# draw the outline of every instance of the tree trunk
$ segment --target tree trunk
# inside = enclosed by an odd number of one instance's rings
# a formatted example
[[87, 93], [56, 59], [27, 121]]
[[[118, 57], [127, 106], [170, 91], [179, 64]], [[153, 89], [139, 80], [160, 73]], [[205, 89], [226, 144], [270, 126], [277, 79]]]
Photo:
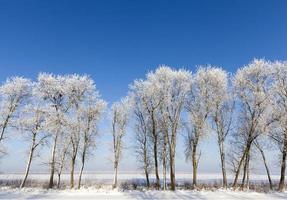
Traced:
[[82, 155], [82, 164], [79, 175], [78, 185], [78, 189], [80, 189], [81, 185], [82, 174], [84, 169], [85, 163], [85, 151], [86, 153], [85, 149]]
[[145, 168], [146, 184], [147, 188], [151, 187], [150, 186], [149, 175], [147, 168]]
[[278, 189], [279, 191], [283, 191], [285, 188], [285, 178], [286, 164], [287, 148], [287, 135], [285, 132], [284, 138], [283, 149], [282, 153], [281, 168], [281, 173], [279, 185]]
[[78, 185], [78, 189], [80, 189], [81, 185], [81, 181], [84, 167], [84, 163], [82, 163], [82, 164], [79, 175]]
[[144, 148], [144, 168], [146, 179], [146, 185], [148, 189], [150, 186], [149, 178], [148, 163], [147, 147], [146, 141], [147, 141], [145, 137]]
[[193, 187], [194, 189], [197, 185], [197, 167], [198, 165], [197, 160], [198, 162], [196, 154], [197, 152], [197, 144], [193, 144], [192, 153], [192, 158], [193, 174]]
[[154, 142], [154, 150], [153, 148], [154, 154], [155, 169], [156, 181], [156, 188], [159, 189], [160, 187], [160, 182], [158, 168], [158, 162], [157, 147], [157, 138], [155, 135]]
[[54, 180], [55, 166], [55, 159], [56, 149], [57, 143], [58, 133], [55, 135], [54, 142], [52, 150], [52, 157], [50, 165], [50, 175], [49, 184], [49, 188], [53, 188], [54, 184]]
[[222, 184], [223, 188], [225, 188], [226, 190], [227, 186], [227, 178], [226, 173], [225, 158], [224, 143], [222, 142], [221, 141], [219, 145], [220, 153], [221, 163], [221, 167], [223, 179], [223, 186]]
[[245, 184], [246, 177], [247, 173], [247, 153], [244, 160], [245, 161], [244, 164], [243, 179], [242, 177], [241, 189], [243, 189]]
[[117, 179], [118, 169], [118, 165], [119, 164], [115, 163], [114, 168], [114, 173], [113, 186], [112, 187], [113, 189], [117, 187]]
[[246, 186], [247, 190], [249, 190], [250, 184], [250, 175], [249, 177], [250, 173], [250, 151], [247, 156], [247, 167], [246, 176], [247, 174]]
[[160, 187], [160, 182], [158, 168], [158, 163], [157, 146], [158, 141], [156, 126], [156, 121], [154, 116], [154, 112], [152, 111], [151, 117], [152, 121], [152, 131], [153, 141], [154, 145], [153, 143], [154, 160], [155, 167], [156, 183], [156, 188], [159, 189]]
[[172, 140], [169, 146], [170, 164], [170, 189], [173, 191], [175, 191], [176, 186], [175, 175], [175, 140], [173, 137], [173, 142]]
[[58, 190], [60, 188], [61, 178], [61, 173], [58, 173], [58, 177], [57, 186]]
[[[244, 170], [242, 182], [241, 189], [247, 188], [248, 190], [249, 188], [249, 169], [250, 153], [250, 149], [249, 147], [249, 151], [246, 153], [244, 166]], [[246, 180], [246, 185], [245, 183]]]
[[61, 159], [60, 168], [58, 173], [58, 177], [57, 188], [60, 188], [61, 178], [61, 176], [64, 166], [65, 159], [68, 148], [65, 148]]
[[240, 170], [244, 160], [246, 156], [247, 152], [250, 147], [251, 146], [247, 145], [246, 149], [245, 149], [243, 154], [240, 160], [236, 171], [234, 180], [233, 185], [233, 187], [237, 187], [237, 184], [238, 178], [240, 174]]
[[27, 164], [24, 178], [20, 186], [20, 188], [26, 187], [25, 186], [25, 184], [29, 173], [32, 160], [34, 152], [35, 140], [35, 136], [34, 134], [32, 141], [32, 143], [29, 154], [29, 158]]
[[70, 187], [71, 189], [74, 188], [74, 172], [75, 164], [76, 156], [73, 156], [71, 160], [71, 164], [70, 179]]
[[6, 118], [2, 127], [0, 138], [0, 143], [2, 141], [4, 137], [4, 133], [6, 129], [10, 118], [12, 113], [11, 114], [11, 109], [10, 111]]
[[[245, 179], [246, 179], [246, 167], [247, 167], [246, 163], [244, 164], [243, 178], [242, 178], [241, 186], [240, 187], [243, 190], [245, 184]], [[245, 161], [246, 162], [246, 161]]]
[[163, 190], [166, 190], [166, 155], [163, 155]]
[[166, 154], [167, 150], [167, 137], [166, 133], [164, 133], [164, 137], [163, 150], [162, 156], [163, 172], [163, 190], [166, 190], [167, 183], [166, 180], [167, 162], [166, 163], [167, 154], [166, 156], [167, 152]]
[[260, 152], [263, 160], [266, 171], [268, 178], [270, 189], [273, 190], [273, 186], [271, 177], [269, 169], [267, 164], [266, 159], [264, 152], [260, 147], [259, 145], [256, 145]]

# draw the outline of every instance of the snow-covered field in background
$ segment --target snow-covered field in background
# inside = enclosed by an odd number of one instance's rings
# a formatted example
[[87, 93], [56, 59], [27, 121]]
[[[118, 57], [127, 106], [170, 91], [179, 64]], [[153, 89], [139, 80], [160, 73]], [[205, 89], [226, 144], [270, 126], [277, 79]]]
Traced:
[[[68, 189], [62, 190], [49, 190], [37, 188], [31, 188], [17, 189], [4, 186], [0, 187], [0, 199], [205, 199], [212, 199], [241, 200], [248, 199], [253, 200], [258, 199], [262, 200], [269, 199], [287, 199], [287, 192], [281, 193], [276, 192], [272, 193], [243, 192], [230, 190], [224, 191], [223, 190], [207, 191], [177, 190], [176, 192], [166, 191], [158, 191], [152, 190], [148, 191], [130, 190], [123, 191], [117, 190], [111, 190], [110, 184], [112, 183], [113, 173], [104, 172], [85, 173], [83, 182], [90, 183], [87, 186], [79, 190], [72, 190]], [[209, 183], [221, 182], [221, 174], [201, 174], [198, 176], [199, 182]], [[144, 176], [139, 173], [126, 173], [122, 172], [119, 176], [119, 182], [133, 180], [144, 181]], [[21, 180], [24, 175], [15, 173], [13, 174], [0, 174], [0, 178], [1, 182], [16, 180]], [[192, 178], [192, 174], [188, 173], [179, 173], [176, 175], [178, 183], [191, 182]], [[31, 174], [28, 179], [42, 182], [48, 181], [49, 175], [47, 174]], [[266, 175], [253, 175], [251, 177], [252, 181], [261, 183], [262, 182], [267, 182], [267, 178]], [[69, 174], [64, 174], [61, 180], [69, 182]], [[106, 185], [100, 189], [92, 185], [96, 183]], [[273, 180], [278, 180], [279, 176], [273, 176]], [[230, 175], [229, 179], [230, 181], [234, 178]]]
[[[83, 178], [82, 179], [84, 183], [86, 181], [90, 182], [101, 183], [105, 183], [107, 184], [112, 183], [113, 177], [113, 173], [111, 172], [88, 172], [83, 174]], [[145, 176], [142, 174], [138, 172], [132, 172], [128, 173], [126, 172], [122, 172], [118, 174], [118, 177], [119, 181], [134, 180], [145, 180]], [[201, 182], [207, 183], [208, 182], [216, 182], [216, 181], [220, 182], [222, 178], [222, 174], [198, 174], [198, 181]], [[24, 178], [22, 173], [10, 173], [8, 174], [0, 174], [0, 180], [13, 180], [20, 179]], [[182, 173], [182, 172], [176, 174], [176, 179], [177, 183], [192, 181], [192, 174], [190, 173]], [[27, 179], [34, 180], [40, 180], [44, 181], [49, 179], [49, 174], [45, 174], [41, 173], [42, 174], [33, 173], [35, 174], [29, 174], [29, 178]], [[250, 177], [251, 181], [265, 182], [268, 181], [267, 176], [265, 175], [256, 175], [252, 174]], [[69, 180], [70, 175], [68, 174], [64, 174], [61, 176], [61, 180]], [[272, 179], [275, 181], [280, 179], [279, 175], [272, 175]], [[235, 178], [231, 175], [230, 175], [226, 177], [231, 181]], [[151, 174], [150, 178], [153, 179], [155, 175]], [[77, 181], [77, 173], [75, 173], [75, 178]], [[55, 174], [55, 179], [57, 179], [57, 177]]]

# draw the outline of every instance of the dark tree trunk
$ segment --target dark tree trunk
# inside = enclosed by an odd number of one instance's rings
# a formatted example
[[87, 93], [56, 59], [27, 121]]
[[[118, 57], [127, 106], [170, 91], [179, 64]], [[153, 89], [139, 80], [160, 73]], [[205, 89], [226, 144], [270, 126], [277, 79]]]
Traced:
[[145, 169], [146, 183], [147, 188], [149, 188], [150, 187], [149, 174], [147, 170], [148, 169]]
[[163, 144], [162, 160], [163, 167], [162, 165], [163, 169], [163, 189], [166, 190], [167, 183], [166, 179], [167, 163], [167, 145], [168, 141], [166, 140], [168, 140], [167, 136], [168, 138], [168, 134], [165, 130], [163, 134], [164, 139]]
[[145, 134], [144, 149], [144, 153], [143, 151], [144, 155], [144, 170], [146, 178], [146, 185], [148, 189], [150, 186], [149, 176], [148, 165], [149, 165], [148, 162], [148, 157], [147, 153], [148, 155], [147, 148], [147, 139]]
[[158, 162], [157, 147], [157, 136], [154, 136], [154, 145], [153, 149], [154, 153], [155, 170], [156, 180], [156, 188], [159, 189], [160, 187], [160, 182], [158, 168]]
[[33, 156], [35, 148], [35, 144], [36, 136], [34, 135], [32, 140], [32, 144], [30, 149], [28, 163], [27, 163], [25, 175], [23, 180], [20, 186], [20, 188], [26, 187], [25, 186], [25, 185], [30, 169]]
[[285, 188], [285, 178], [286, 164], [287, 148], [287, 135], [286, 132], [284, 136], [283, 149], [282, 153], [281, 168], [281, 172], [279, 185], [278, 189], [279, 191], [283, 191]]
[[176, 142], [175, 133], [172, 133], [172, 137], [170, 142], [169, 143], [169, 148], [170, 152], [169, 150], [170, 158], [170, 182], [171, 190], [174, 191], [175, 191], [176, 184], [175, 177], [175, 154]]
[[246, 156], [247, 152], [249, 151], [250, 145], [247, 145], [245, 150], [244, 151], [244, 152], [239, 162], [237, 169], [235, 173], [235, 179], [234, 177], [233, 187], [237, 187], [237, 184], [240, 173], [241, 168]]
[[[249, 188], [249, 165], [250, 161], [249, 163], [250, 159], [250, 149], [249, 147], [249, 151], [246, 153], [244, 165], [244, 169], [242, 182], [241, 189], [247, 188], [248, 190]], [[245, 183], [246, 181], [246, 185]]]
[[247, 176], [246, 187], [249, 191], [250, 183], [250, 152], [247, 157], [247, 173], [246, 171]]
[[221, 164], [222, 175], [223, 177], [222, 176], [223, 180], [223, 188], [227, 188], [227, 177], [226, 173], [225, 158], [224, 144], [222, 141], [219, 145], [220, 152]]
[[196, 156], [197, 152], [197, 144], [193, 144], [192, 153], [192, 158], [193, 174], [193, 187], [196, 188], [197, 184], [197, 168], [198, 164], [197, 155]]
[[281, 172], [279, 186], [278, 190], [281, 191], [283, 191], [285, 188], [285, 179], [286, 163], [286, 151], [283, 151], [282, 155], [281, 168]]
[[156, 127], [156, 121], [154, 117], [154, 113], [152, 111], [151, 115], [152, 121], [152, 132], [153, 140], [154, 146], [153, 144], [154, 160], [155, 169], [156, 181], [156, 188], [159, 189], [160, 187], [160, 181], [158, 169], [158, 157], [157, 150], [158, 152], [157, 147], [158, 139]]
[[52, 157], [50, 165], [50, 175], [49, 184], [49, 188], [53, 188], [54, 184], [54, 180], [55, 166], [55, 159], [56, 149], [57, 143], [58, 133], [56, 133], [54, 140], [54, 142], [52, 150]]
[[266, 158], [264, 152], [259, 145], [260, 144], [256, 145], [260, 152], [263, 160], [266, 171], [268, 177], [269, 185], [270, 189], [273, 190], [273, 185], [269, 169], [267, 163]]
[[61, 173], [58, 173], [58, 177], [57, 186], [58, 190], [60, 188], [61, 180]]
[[71, 189], [74, 188], [74, 170], [75, 166], [76, 156], [73, 156], [71, 160], [71, 164], [70, 179], [70, 187]]
[[247, 164], [248, 166], [247, 159], [247, 153], [244, 160], [244, 168], [242, 181], [241, 185], [241, 189], [245, 188], [244, 187], [247, 174]]
[[85, 160], [86, 150], [85, 148], [82, 155], [82, 164], [79, 175], [78, 185], [78, 189], [80, 189], [81, 185], [82, 174], [84, 169], [85, 164]]
[[172, 191], [175, 191], [175, 185], [176, 187], [175, 178], [175, 159], [174, 152], [175, 151], [171, 150], [170, 155], [170, 187]]
[[166, 173], [167, 169], [166, 164], [166, 154], [165, 150], [166, 152], [166, 148], [164, 145], [163, 149], [164, 148], [163, 152], [164, 150], [162, 157], [163, 155], [162, 162], [163, 166], [162, 164], [163, 170], [163, 190], [166, 190], [166, 184], [167, 186], [166, 181]]
[[[0, 138], [0, 143], [4, 138], [4, 134], [7, 127], [9, 121], [11, 117], [11, 114], [7, 114], [9, 115], [7, 116], [2, 127]], [[11, 110], [10, 111], [11, 113]]]

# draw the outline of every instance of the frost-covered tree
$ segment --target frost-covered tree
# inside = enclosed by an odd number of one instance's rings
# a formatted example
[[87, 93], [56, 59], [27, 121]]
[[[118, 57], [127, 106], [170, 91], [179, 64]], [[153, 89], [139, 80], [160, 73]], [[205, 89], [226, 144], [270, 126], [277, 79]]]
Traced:
[[168, 116], [170, 127], [170, 133], [168, 139], [169, 150], [170, 172], [170, 178], [171, 190], [175, 190], [175, 184], [176, 186], [175, 177], [175, 158], [177, 138], [177, 134], [181, 123], [181, 115], [182, 111], [186, 98], [189, 88], [191, 80], [191, 74], [189, 71], [183, 70], [179, 70], [173, 72], [170, 83], [169, 90], [167, 97], [164, 102], [167, 104], [166, 109]]
[[[189, 90], [191, 79], [191, 72], [184, 70], [174, 70], [169, 67], [163, 66], [156, 70], [154, 74], [148, 77], [153, 83], [159, 86], [159, 91], [157, 95], [162, 99], [160, 106], [159, 117], [161, 118], [157, 120], [161, 122], [161, 132], [163, 135], [163, 144], [167, 143], [169, 151], [168, 153], [169, 157], [170, 177], [170, 184], [171, 190], [175, 190], [175, 155], [176, 149], [177, 135], [181, 121], [181, 115], [184, 104], [186, 100], [187, 94]], [[164, 153], [164, 158], [165, 160], [166, 153]], [[165, 144], [163, 148], [165, 149]], [[164, 170], [165, 172], [165, 165]]]
[[5, 137], [5, 133], [10, 124], [11, 120], [15, 117], [15, 114], [20, 105], [27, 99], [27, 97], [31, 95], [31, 92], [32, 84], [30, 80], [25, 78], [19, 77], [13, 77], [8, 79], [7, 79], [5, 83], [0, 87], [0, 101], [1, 99], [0, 111], [1, 115], [0, 120], [0, 143]]
[[136, 80], [130, 87], [132, 95], [138, 100], [134, 102], [137, 104], [139, 103], [142, 104], [143, 108], [146, 112], [150, 126], [148, 132], [152, 142], [152, 149], [154, 161], [153, 160], [156, 179], [156, 188], [158, 189], [160, 188], [159, 167], [159, 161], [158, 154], [159, 150], [158, 148], [160, 136], [159, 129], [159, 127], [157, 115], [159, 111], [160, 105], [162, 102], [162, 97], [160, 94], [160, 86], [156, 84], [152, 81], [148, 77], [153, 75], [153, 71], [147, 75], [147, 80]]
[[271, 118], [269, 122], [271, 124], [270, 131], [270, 136], [275, 142], [278, 146], [281, 153], [281, 173], [279, 185], [278, 190], [283, 191], [285, 187], [285, 173], [286, 169], [287, 147], [287, 114], [286, 116], [287, 110], [287, 62], [276, 61], [272, 64], [273, 74], [273, 83], [271, 88], [272, 100], [272, 113]]
[[212, 126], [217, 136], [217, 142], [219, 149], [221, 165], [221, 169], [223, 178], [223, 187], [226, 188], [227, 186], [226, 165], [225, 156], [226, 158], [225, 151], [225, 142], [227, 137], [230, 132], [231, 128], [232, 117], [233, 111], [234, 106], [233, 99], [228, 83], [228, 73], [220, 68], [213, 67], [209, 67], [206, 76], [208, 78], [209, 84], [208, 82], [211, 97], [213, 100], [209, 103], [211, 103], [211, 120]]
[[112, 126], [113, 151], [113, 155], [114, 173], [113, 188], [117, 188], [117, 178], [119, 162], [120, 162], [123, 145], [123, 138], [126, 133], [126, 128], [130, 112], [131, 104], [130, 106], [131, 103], [128, 97], [127, 97], [118, 102], [114, 103], [111, 108]]
[[59, 135], [61, 132], [64, 114], [67, 110], [68, 105], [66, 95], [67, 91], [66, 90], [65, 77], [61, 76], [57, 76], [50, 74], [42, 73], [38, 75], [38, 80], [35, 91], [35, 95], [44, 100], [47, 107], [50, 107], [47, 118], [47, 125], [48, 123], [47, 130], [51, 133], [52, 137], [52, 147], [50, 165], [50, 171], [49, 188], [52, 188], [54, 184], [55, 162], [57, 145]]
[[147, 74], [146, 80], [141, 80], [135, 81], [131, 88], [133, 93], [136, 98], [135, 105], [141, 106], [146, 116], [149, 123], [148, 131], [150, 136], [152, 139], [154, 160], [156, 179], [156, 185], [158, 189], [160, 186], [158, 171], [158, 157], [161, 156], [163, 167], [163, 179], [164, 181], [163, 188], [166, 189], [166, 174], [168, 164], [170, 169], [171, 190], [175, 190], [175, 154], [177, 134], [180, 125], [181, 113], [184, 104], [191, 80], [191, 76], [190, 72], [183, 70], [174, 70], [166, 66], [161, 66], [153, 72]]
[[34, 102], [27, 105], [25, 107], [21, 112], [19, 117], [18, 126], [19, 129], [26, 139], [30, 141], [30, 146], [29, 155], [26, 168], [24, 177], [20, 186], [20, 188], [24, 187], [29, 174], [30, 169], [33, 157], [34, 157], [36, 149], [41, 145], [42, 145], [46, 144], [46, 140], [49, 135], [44, 131], [45, 123], [45, 116], [46, 110], [37, 99], [33, 99]]
[[84, 111], [83, 107], [84, 107], [87, 98], [89, 98], [95, 91], [95, 86], [94, 82], [91, 78], [86, 75], [82, 76], [74, 74], [75, 75], [70, 75], [65, 77], [65, 83], [66, 93], [70, 107], [65, 117], [65, 125], [69, 135], [70, 141], [70, 154], [71, 158], [70, 179], [70, 187], [73, 188], [74, 186], [74, 172], [75, 168], [76, 160], [80, 146], [81, 135], [83, 131], [82, 130], [87, 127], [83, 127], [82, 120], [82, 115]]
[[185, 106], [188, 114], [189, 122], [185, 124], [187, 129], [186, 146], [186, 151], [185, 151], [187, 159], [191, 159], [192, 163], [193, 171], [193, 187], [197, 187], [197, 172], [199, 160], [201, 155], [198, 151], [198, 146], [203, 137], [206, 135], [209, 129], [208, 118], [210, 114], [212, 107], [213, 97], [213, 93], [212, 89], [213, 85], [212, 78], [214, 69], [210, 67], [200, 67], [196, 73], [193, 77], [189, 92], [187, 101]]
[[[237, 96], [237, 100], [240, 106], [238, 113], [240, 122], [238, 132], [237, 130], [238, 137], [240, 137], [243, 142], [244, 146], [243, 154], [240, 159], [236, 172], [234, 181], [233, 186], [236, 187], [241, 168], [244, 163], [243, 182], [242, 187], [245, 187], [244, 181], [246, 176], [248, 181], [249, 180], [248, 176], [249, 172], [250, 155], [254, 142], [260, 135], [265, 133], [266, 124], [266, 120], [268, 115], [268, 108], [270, 105], [270, 96], [268, 91], [270, 87], [270, 63], [264, 60], [256, 60], [256, 59], [249, 64], [238, 70], [234, 78], [234, 83], [235, 92]], [[246, 185], [249, 186], [249, 182], [247, 181]]]
[[135, 101], [133, 111], [134, 109], [135, 129], [136, 136], [135, 137], [136, 143], [135, 148], [135, 152], [138, 159], [137, 159], [140, 165], [140, 168], [143, 169], [146, 179], [146, 185], [148, 189], [150, 186], [150, 171], [151, 173], [153, 163], [152, 162], [151, 148], [150, 146], [149, 137], [150, 125], [148, 116], [146, 112], [147, 112], [144, 108], [140, 99], [138, 99], [135, 96], [134, 101]]
[[78, 186], [78, 190], [81, 186], [81, 181], [82, 175], [87, 157], [91, 151], [96, 145], [96, 137], [98, 134], [98, 123], [102, 115], [104, 110], [106, 107], [106, 102], [104, 102], [100, 97], [97, 91], [89, 95], [82, 106], [80, 112], [81, 112], [80, 117], [82, 125], [81, 136], [80, 152], [81, 160], [81, 166], [79, 175]]

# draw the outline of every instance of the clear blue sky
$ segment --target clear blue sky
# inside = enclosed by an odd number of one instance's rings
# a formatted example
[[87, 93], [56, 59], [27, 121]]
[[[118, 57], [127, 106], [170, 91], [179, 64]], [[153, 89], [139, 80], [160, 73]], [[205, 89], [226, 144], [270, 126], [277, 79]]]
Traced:
[[111, 103], [126, 94], [129, 84], [136, 78], [142, 78], [148, 71], [153, 69], [160, 64], [165, 64], [177, 67], [183, 67], [194, 70], [196, 65], [205, 64], [212, 64], [220, 66], [233, 73], [238, 67], [248, 63], [254, 57], [259, 58], [287, 60], [287, 1], [272, 0], [268, 1], [260, 0], [237, 0], [208, 1], [204, 0], [192, 1], [169, 1], [109, 0], [97, 1], [45, 0], [0, 0], [0, 81], [4, 81], [8, 77], [14, 75], [21, 75], [34, 79], [39, 72], [72, 73], [90, 74], [94, 79], [104, 99]]

